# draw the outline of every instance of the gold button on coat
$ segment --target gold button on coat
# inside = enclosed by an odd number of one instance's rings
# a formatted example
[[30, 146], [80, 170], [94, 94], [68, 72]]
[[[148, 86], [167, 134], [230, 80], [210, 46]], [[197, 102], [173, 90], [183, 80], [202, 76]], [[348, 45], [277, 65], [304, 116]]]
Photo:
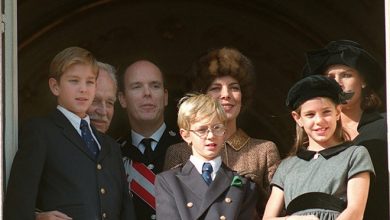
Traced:
[[103, 188], [100, 189], [101, 194], [105, 194], [106, 192], [107, 191]]
[[226, 197], [225, 200], [226, 203], [231, 203], [232, 201], [232, 199], [228, 197]]
[[220, 220], [226, 220], [226, 217], [222, 215], [221, 217], [220, 215]]
[[188, 209], [189, 208], [193, 207], [193, 203], [192, 202], [188, 202], [187, 205]]
[[106, 213], [102, 213], [103, 220], [105, 218], [107, 218], [107, 214]]
[[97, 164], [97, 169], [99, 170], [103, 169], [102, 168], [101, 164]]

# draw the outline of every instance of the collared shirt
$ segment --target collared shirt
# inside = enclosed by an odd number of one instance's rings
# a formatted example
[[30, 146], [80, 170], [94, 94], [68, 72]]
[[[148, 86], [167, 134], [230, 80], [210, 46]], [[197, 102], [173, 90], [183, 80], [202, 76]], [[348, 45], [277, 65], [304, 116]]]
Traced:
[[[72, 125], [76, 130], [79, 134], [81, 137], [81, 132], [82, 134], [80, 127], [81, 122], [81, 118], [75, 114], [70, 111], [59, 105], [57, 105], [57, 109], [63, 113], [65, 117], [69, 120]], [[90, 118], [88, 115], [84, 118], [83, 119], [88, 122], [88, 127], [91, 132], [92, 135], [98, 145], [99, 149], [101, 149], [101, 148], [100, 144], [92, 131], [91, 127], [90, 126]]]
[[145, 149], [145, 146], [140, 142], [145, 138], [150, 138], [154, 140], [151, 143], [151, 147], [153, 151], [154, 151], [166, 128], [166, 124], [164, 122], [160, 127], [160, 128], [155, 131], [150, 137], [145, 137], [132, 130], [131, 131], [131, 135], [132, 145], [138, 148], [138, 150], [142, 153], [144, 153]]
[[213, 181], [215, 179], [217, 171], [218, 171], [221, 166], [222, 162], [221, 157], [219, 156], [215, 158], [214, 159], [209, 161], [203, 160], [200, 158], [196, 157], [192, 155], [191, 155], [189, 160], [191, 161], [199, 173], [202, 174], [202, 171], [203, 163], [208, 162], [212, 165], [213, 169], [213, 171], [211, 175]]

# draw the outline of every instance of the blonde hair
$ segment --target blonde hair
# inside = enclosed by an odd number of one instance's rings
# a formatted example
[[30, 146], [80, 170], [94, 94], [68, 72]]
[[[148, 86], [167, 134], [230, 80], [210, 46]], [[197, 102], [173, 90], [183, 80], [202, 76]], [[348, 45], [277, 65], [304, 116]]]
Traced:
[[90, 65], [92, 68], [96, 76], [98, 75], [98, 67], [97, 62], [95, 58], [90, 51], [87, 50], [79, 47], [68, 47], [57, 54], [53, 59], [50, 65], [49, 74], [49, 78], [53, 78], [57, 80], [59, 80], [65, 71], [70, 67], [76, 64]]
[[205, 94], [189, 93], [182, 98], [180, 100], [178, 105], [179, 107], [177, 123], [179, 128], [182, 129], [189, 130], [192, 123], [193, 123], [202, 119], [207, 118], [213, 119], [213, 117], [217, 117], [223, 124], [227, 124], [226, 123], [227, 118], [223, 108], [219, 102], [208, 95]]

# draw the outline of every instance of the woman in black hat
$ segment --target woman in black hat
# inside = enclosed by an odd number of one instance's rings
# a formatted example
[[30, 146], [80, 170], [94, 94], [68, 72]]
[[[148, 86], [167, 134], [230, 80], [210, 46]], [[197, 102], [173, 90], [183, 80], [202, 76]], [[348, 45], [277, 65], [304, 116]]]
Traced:
[[[344, 102], [347, 96], [333, 79], [318, 75], [314, 75], [305, 78], [296, 83], [289, 91], [286, 104], [292, 111], [292, 116], [296, 122], [296, 139], [291, 156], [281, 162], [272, 180], [272, 192], [266, 207], [263, 220], [274, 219], [318, 219], [322, 220], [345, 219], [362, 219], [368, 195], [370, 180], [370, 174], [374, 174], [373, 166], [367, 149], [362, 146], [358, 146], [348, 141], [349, 137], [343, 130], [340, 122], [341, 110], [340, 104]], [[280, 218], [283, 208], [286, 209], [287, 216]]]
[[377, 94], [385, 83], [385, 75], [383, 70], [376, 60], [356, 42], [345, 40], [331, 41], [324, 49], [310, 52], [306, 54], [307, 61], [303, 71], [304, 76], [317, 74], [324, 75], [335, 79], [340, 85], [345, 92], [353, 93], [352, 98], [341, 106], [341, 119], [343, 127], [349, 134], [354, 144], [366, 146], [373, 160], [374, 166], [377, 174], [370, 187], [370, 192], [365, 215], [365, 219], [389, 219], [389, 201], [388, 197], [389, 191], [387, 165], [388, 160], [387, 155], [387, 129], [385, 115], [378, 112], [381, 105], [381, 100]]

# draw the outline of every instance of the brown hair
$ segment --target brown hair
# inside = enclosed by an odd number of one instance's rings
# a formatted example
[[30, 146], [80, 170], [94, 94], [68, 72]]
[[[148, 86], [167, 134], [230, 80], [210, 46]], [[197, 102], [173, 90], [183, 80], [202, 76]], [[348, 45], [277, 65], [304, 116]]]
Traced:
[[188, 82], [190, 90], [202, 93], [206, 93], [210, 85], [216, 78], [224, 76], [230, 76], [237, 80], [241, 88], [242, 94], [242, 102], [244, 106], [250, 101], [253, 90], [253, 84], [255, 76], [254, 68], [251, 61], [249, 59], [236, 49], [224, 47], [219, 49], [214, 49], [201, 56], [193, 65], [190, 72]]
[[[293, 147], [290, 152], [289, 155], [290, 156], [296, 155], [300, 147], [306, 148], [308, 147], [309, 141], [308, 136], [303, 128], [298, 125], [298, 123], [296, 123], [296, 137], [294, 142]], [[337, 123], [335, 133], [338, 139], [342, 140], [343, 142], [346, 141], [350, 140], [350, 136], [348, 134], [344, 129], [342, 126], [341, 120], [338, 120]], [[301, 115], [301, 105], [294, 110], [297, 114]], [[330, 98], [324, 97], [324, 98], [328, 99], [334, 103], [336, 107], [336, 103], [332, 100]]]
[[361, 104], [360, 106], [363, 111], [368, 111], [377, 110], [381, 107], [382, 103], [381, 99], [377, 93], [369, 86], [371, 85], [365, 84], [367, 85], [366, 87], [362, 89], [361, 98]]
[[57, 80], [58, 81], [66, 70], [70, 67], [76, 64], [78, 64], [91, 65], [94, 73], [95, 73], [97, 77], [98, 71], [98, 67], [97, 62], [95, 58], [90, 51], [87, 50], [79, 47], [68, 47], [57, 54], [53, 59], [50, 65], [49, 76], [49, 78], [53, 78]]

